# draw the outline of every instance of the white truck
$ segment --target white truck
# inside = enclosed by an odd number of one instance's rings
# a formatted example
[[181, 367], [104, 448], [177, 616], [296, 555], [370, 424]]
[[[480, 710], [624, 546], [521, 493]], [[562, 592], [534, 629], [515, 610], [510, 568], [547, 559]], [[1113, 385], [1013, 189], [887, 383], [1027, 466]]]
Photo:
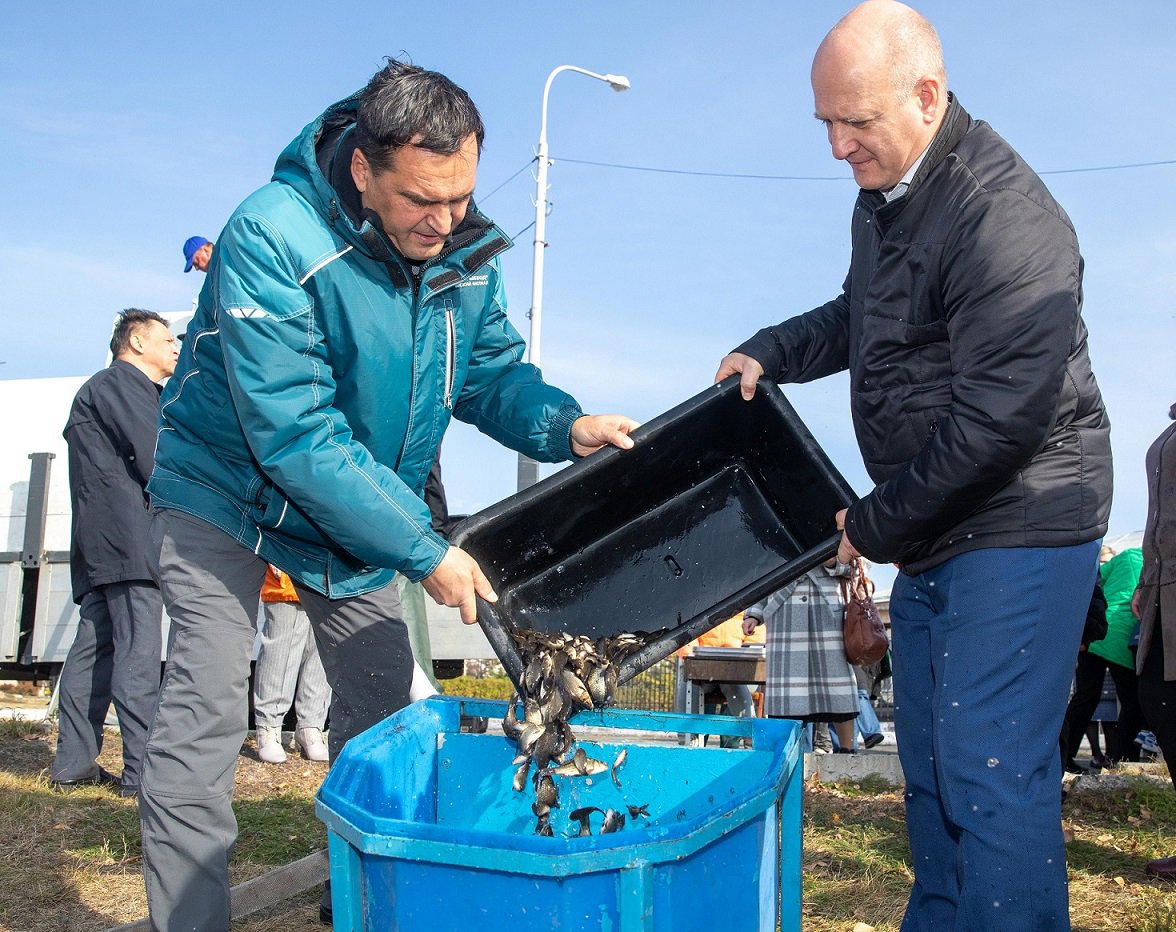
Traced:
[[[90, 374], [78, 376], [0, 381], [0, 479], [8, 493], [0, 508], [0, 678], [53, 679], [65, 658], [76, 632], [79, 614], [72, 598], [69, 565], [71, 518], [66, 445], [62, 435], [73, 398]], [[461, 674], [465, 659], [493, 658], [493, 651], [478, 626], [463, 625], [455, 609], [441, 607], [424, 598], [434, 672], [443, 679]], [[165, 314], [175, 332], [181, 333], [191, 313]]]

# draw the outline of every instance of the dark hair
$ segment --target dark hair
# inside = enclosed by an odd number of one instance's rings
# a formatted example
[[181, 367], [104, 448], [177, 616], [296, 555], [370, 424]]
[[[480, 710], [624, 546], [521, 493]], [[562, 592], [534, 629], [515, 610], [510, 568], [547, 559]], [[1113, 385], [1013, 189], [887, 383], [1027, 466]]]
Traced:
[[444, 75], [389, 58], [386, 66], [374, 75], [360, 94], [356, 130], [356, 143], [376, 173], [390, 169], [394, 150], [410, 144], [434, 152], [448, 155], [458, 152], [462, 144], [471, 134], [475, 136], [480, 154], [484, 137], [484, 128], [479, 112], [467, 93]]
[[130, 349], [130, 338], [138, 331], [153, 322], [157, 322], [167, 327], [168, 322], [156, 312], [135, 308], [128, 308], [121, 312], [116, 321], [110, 344], [111, 355], [116, 358]]

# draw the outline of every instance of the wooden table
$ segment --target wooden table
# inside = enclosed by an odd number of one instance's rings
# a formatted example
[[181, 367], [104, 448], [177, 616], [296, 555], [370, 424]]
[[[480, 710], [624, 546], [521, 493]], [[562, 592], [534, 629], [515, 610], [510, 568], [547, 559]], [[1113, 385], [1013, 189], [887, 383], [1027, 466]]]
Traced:
[[[679, 694], [681, 698], [679, 710], [689, 714], [702, 714], [704, 710], [704, 694], [708, 684], [733, 683], [763, 686], [766, 681], [766, 662], [762, 654], [749, 652], [742, 656], [739, 648], [731, 648], [731, 655], [721, 659], [706, 657], [687, 656], [682, 658], [679, 668], [680, 685]], [[693, 743], [700, 743], [702, 737], [698, 735]]]

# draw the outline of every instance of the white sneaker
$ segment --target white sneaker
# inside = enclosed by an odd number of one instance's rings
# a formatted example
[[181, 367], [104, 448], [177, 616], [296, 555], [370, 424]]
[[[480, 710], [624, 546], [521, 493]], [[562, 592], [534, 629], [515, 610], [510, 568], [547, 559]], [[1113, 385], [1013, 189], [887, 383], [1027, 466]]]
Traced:
[[286, 762], [287, 756], [282, 745], [282, 731], [280, 726], [276, 727], [258, 726], [256, 730], [256, 738], [258, 757], [264, 762], [272, 764], [280, 764]]
[[316, 727], [305, 727], [297, 729], [295, 736], [295, 740], [304, 758], [313, 761], [328, 761], [329, 757], [328, 748], [322, 730]]
[[1133, 742], [1140, 747], [1142, 751], [1151, 754], [1159, 754], [1160, 750], [1157, 739], [1153, 731], [1143, 730], [1138, 733]]

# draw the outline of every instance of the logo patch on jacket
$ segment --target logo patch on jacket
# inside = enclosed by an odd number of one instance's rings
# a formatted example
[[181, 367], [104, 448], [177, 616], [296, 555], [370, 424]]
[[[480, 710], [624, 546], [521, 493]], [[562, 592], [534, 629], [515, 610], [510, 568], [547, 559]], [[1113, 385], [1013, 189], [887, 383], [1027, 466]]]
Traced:
[[487, 285], [489, 276], [486, 274], [475, 274], [458, 285], [457, 287], [462, 288], [476, 286], [483, 286]]

